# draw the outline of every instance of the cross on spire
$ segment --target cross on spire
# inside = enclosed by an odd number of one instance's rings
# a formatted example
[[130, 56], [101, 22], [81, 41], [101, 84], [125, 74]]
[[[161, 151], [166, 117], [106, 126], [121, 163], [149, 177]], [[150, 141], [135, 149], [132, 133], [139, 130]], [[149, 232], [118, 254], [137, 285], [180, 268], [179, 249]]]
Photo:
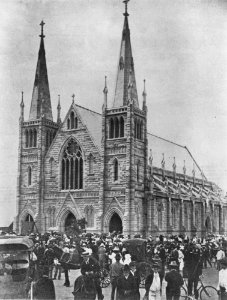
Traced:
[[41, 33], [40, 37], [43, 38], [46, 36], [43, 34], [43, 28], [45, 24], [43, 20], [42, 20], [40, 24], [41, 28]]
[[123, 15], [125, 16], [129, 16], [127, 9], [128, 4], [129, 0], [124, 0], [123, 2], [125, 5], [125, 13]]

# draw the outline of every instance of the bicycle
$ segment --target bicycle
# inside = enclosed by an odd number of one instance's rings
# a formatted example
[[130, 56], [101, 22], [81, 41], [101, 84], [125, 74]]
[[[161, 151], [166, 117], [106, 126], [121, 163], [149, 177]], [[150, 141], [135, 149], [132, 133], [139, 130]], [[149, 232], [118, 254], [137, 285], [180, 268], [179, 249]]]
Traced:
[[[201, 277], [200, 275], [199, 280], [200, 286], [197, 287], [197, 289], [199, 297], [200, 300], [218, 300], [219, 298], [217, 289], [214, 287], [209, 285], [205, 286], [202, 281]], [[193, 296], [189, 296], [187, 290], [188, 292], [188, 286], [186, 281], [184, 278], [184, 281], [186, 288], [183, 286], [181, 288], [181, 294], [180, 296], [182, 300], [184, 299], [187, 300], [194, 299]]]

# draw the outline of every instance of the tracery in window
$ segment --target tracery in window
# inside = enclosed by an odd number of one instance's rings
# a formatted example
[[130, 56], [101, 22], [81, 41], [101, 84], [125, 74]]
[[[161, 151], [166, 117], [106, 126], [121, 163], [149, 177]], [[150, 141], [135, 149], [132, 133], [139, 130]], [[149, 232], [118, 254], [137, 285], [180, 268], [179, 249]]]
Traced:
[[62, 161], [61, 172], [62, 177], [61, 184], [63, 190], [74, 189], [72, 190], [82, 189], [83, 187], [83, 161], [82, 152], [80, 147], [75, 140], [71, 139], [65, 148], [63, 155]]

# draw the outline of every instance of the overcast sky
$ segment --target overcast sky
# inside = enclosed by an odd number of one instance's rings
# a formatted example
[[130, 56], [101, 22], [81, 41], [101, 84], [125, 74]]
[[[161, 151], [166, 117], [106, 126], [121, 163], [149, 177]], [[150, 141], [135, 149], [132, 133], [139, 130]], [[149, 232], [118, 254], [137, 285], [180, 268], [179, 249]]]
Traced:
[[[148, 109], [148, 131], [152, 133], [188, 147], [208, 179], [215, 182], [227, 192], [227, 42], [227, 5], [224, 0], [130, 0], [129, 5], [129, 22], [140, 106], [142, 101], [143, 78], [146, 78]], [[40, 23], [43, 18], [46, 24], [44, 28], [47, 65], [53, 114], [56, 121], [57, 94], [61, 94], [62, 119], [67, 112], [72, 102], [71, 94], [76, 93], [76, 103], [101, 113], [103, 98], [104, 76], [108, 76], [108, 105], [112, 104], [122, 30], [124, 6], [120, 0], [33, 1], [13, 0], [0, 0], [0, 82], [1, 86], [0, 129], [0, 226], [7, 225], [12, 221], [16, 210], [16, 190], [18, 135], [18, 122], [20, 111], [21, 91], [24, 90], [25, 118], [28, 119], [39, 46]]]

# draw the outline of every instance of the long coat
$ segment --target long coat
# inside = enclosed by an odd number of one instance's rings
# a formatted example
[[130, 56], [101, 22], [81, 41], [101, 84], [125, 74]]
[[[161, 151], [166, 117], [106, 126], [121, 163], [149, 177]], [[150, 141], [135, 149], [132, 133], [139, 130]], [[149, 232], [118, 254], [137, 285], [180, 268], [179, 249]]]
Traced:
[[167, 281], [166, 294], [168, 296], [179, 296], [180, 294], [180, 289], [181, 287], [184, 283], [183, 279], [180, 273], [176, 270], [172, 270], [166, 274], [165, 279]]
[[54, 300], [56, 299], [55, 294], [55, 289], [54, 285], [53, 280], [49, 279], [47, 276], [43, 276], [37, 281], [33, 284], [33, 299], [45, 299]]
[[134, 278], [132, 274], [130, 273], [127, 279], [126, 279], [124, 275], [122, 275], [118, 278], [117, 285], [117, 300], [135, 300], [136, 287], [136, 283]]

